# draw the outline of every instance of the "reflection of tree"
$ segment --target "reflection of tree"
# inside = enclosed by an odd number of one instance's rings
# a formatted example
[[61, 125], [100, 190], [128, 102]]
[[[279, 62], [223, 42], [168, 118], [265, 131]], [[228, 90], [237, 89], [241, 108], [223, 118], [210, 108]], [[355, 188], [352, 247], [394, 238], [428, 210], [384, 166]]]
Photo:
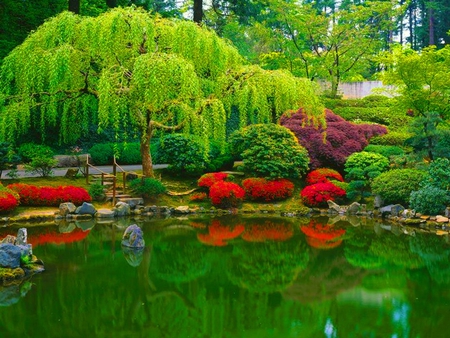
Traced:
[[371, 253], [383, 259], [387, 262], [410, 269], [419, 268], [424, 264], [420, 256], [410, 251], [409, 244], [409, 240], [413, 237], [400, 236], [396, 236], [390, 232], [384, 232], [381, 236], [375, 237], [370, 248]]
[[277, 242], [268, 242], [258, 243], [248, 243], [242, 242], [233, 246], [233, 250], [228, 271], [228, 275], [232, 283], [255, 292], [274, 292], [284, 290], [295, 278], [299, 272], [305, 268], [309, 259], [308, 248], [302, 243], [297, 241]]
[[450, 284], [450, 247], [444, 242], [443, 238], [429, 234], [428, 235], [420, 233], [410, 240], [410, 247], [412, 252], [417, 254], [422, 258], [430, 274], [431, 278], [440, 284]]
[[312, 219], [308, 225], [304, 225], [300, 227], [301, 230], [306, 236], [307, 243], [312, 247], [319, 249], [331, 249], [340, 246], [342, 243], [342, 238], [347, 230], [343, 229], [340, 229], [333, 226], [334, 225], [320, 223], [316, 220]]
[[307, 269], [301, 272], [297, 277], [295, 281], [288, 289], [283, 292], [283, 296], [288, 299], [294, 299], [303, 303], [316, 302], [332, 298], [342, 291], [353, 288], [354, 286], [359, 285], [366, 274], [362, 269], [353, 266], [349, 264], [340, 250], [338, 252], [334, 251], [320, 251], [309, 264]]
[[235, 226], [231, 225], [224, 225], [219, 219], [214, 219], [211, 223], [208, 228], [208, 233], [198, 233], [197, 238], [203, 243], [208, 245], [217, 246], [224, 246], [228, 244], [226, 241], [238, 237], [244, 230], [244, 226], [239, 224]]
[[348, 237], [345, 242], [344, 254], [348, 262], [352, 265], [357, 267], [361, 267], [367, 269], [373, 269], [381, 267], [385, 263], [384, 259], [374, 254], [370, 249], [373, 237], [373, 230], [370, 234], [363, 228], [350, 228], [350, 233]]
[[154, 244], [153, 250], [154, 254], [154, 268], [157, 276], [163, 280], [182, 283], [194, 280], [204, 275], [210, 268], [209, 252], [207, 247], [198, 241], [195, 237], [189, 236], [174, 236], [164, 238]]

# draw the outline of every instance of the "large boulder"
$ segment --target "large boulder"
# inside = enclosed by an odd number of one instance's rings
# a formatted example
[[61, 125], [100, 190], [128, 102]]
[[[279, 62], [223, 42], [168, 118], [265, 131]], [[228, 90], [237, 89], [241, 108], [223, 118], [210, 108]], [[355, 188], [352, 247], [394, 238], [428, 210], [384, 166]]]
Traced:
[[76, 209], [75, 213], [78, 214], [88, 214], [94, 216], [97, 211], [96, 209], [91, 203], [83, 202], [83, 204]]
[[21, 259], [23, 252], [23, 248], [20, 247], [10, 243], [3, 243], [1, 244], [0, 245], [0, 267], [6, 268], [10, 268], [14, 269], [20, 267], [21, 263]]
[[61, 216], [65, 216], [67, 215], [75, 212], [77, 208], [76, 207], [73, 203], [69, 202], [64, 202], [66, 203], [61, 203], [59, 207], [59, 212]]
[[131, 209], [130, 205], [124, 202], [119, 201], [119, 202], [116, 203], [114, 210], [116, 216], [129, 216], [131, 213]]

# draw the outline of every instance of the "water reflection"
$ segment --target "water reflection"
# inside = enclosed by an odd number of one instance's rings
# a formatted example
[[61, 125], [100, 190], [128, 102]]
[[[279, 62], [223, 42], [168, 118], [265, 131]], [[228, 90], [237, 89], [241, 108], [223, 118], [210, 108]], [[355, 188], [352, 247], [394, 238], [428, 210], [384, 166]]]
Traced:
[[[447, 319], [450, 314], [450, 247], [445, 238], [418, 232], [413, 236], [406, 235], [403, 229], [394, 229], [364, 220], [355, 220], [319, 218], [315, 219], [239, 217], [161, 219], [118, 221], [86, 228], [70, 225], [28, 228], [28, 240], [35, 244], [34, 253], [46, 263], [46, 272], [32, 277], [28, 290], [24, 285], [12, 297], [0, 290], [0, 297], [8, 307], [0, 307], [0, 332], [7, 332], [6, 337], [91, 337], [262, 337], [400, 337], [419, 336], [446, 337]], [[120, 244], [123, 232], [128, 225], [137, 222], [143, 228], [146, 245], [140, 256], [129, 261]], [[0, 238], [16, 233], [18, 229], [0, 228]]]

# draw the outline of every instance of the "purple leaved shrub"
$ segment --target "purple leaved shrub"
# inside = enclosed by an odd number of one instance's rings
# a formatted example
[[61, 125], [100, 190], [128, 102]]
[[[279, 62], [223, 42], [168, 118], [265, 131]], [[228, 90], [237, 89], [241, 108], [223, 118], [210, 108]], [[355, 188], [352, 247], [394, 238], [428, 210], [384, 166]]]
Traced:
[[307, 149], [310, 157], [310, 169], [314, 169], [324, 167], [342, 170], [346, 161], [347, 157], [356, 152], [361, 152], [368, 144], [371, 137], [383, 135], [387, 133], [386, 127], [375, 124], [355, 124], [345, 120], [328, 109], [325, 110], [326, 120], [326, 138], [324, 142], [323, 135], [324, 129], [313, 125], [306, 116], [302, 107], [297, 112], [283, 115], [280, 120], [281, 125], [291, 130], [296, 136], [300, 144]]

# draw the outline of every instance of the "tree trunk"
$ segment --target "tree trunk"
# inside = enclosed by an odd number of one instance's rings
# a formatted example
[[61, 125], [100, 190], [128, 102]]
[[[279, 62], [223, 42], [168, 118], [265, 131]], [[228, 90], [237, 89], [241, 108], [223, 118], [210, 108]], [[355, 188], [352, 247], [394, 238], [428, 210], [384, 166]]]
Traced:
[[68, 10], [76, 14], [80, 14], [80, 0], [69, 0], [68, 6]]
[[194, 0], [193, 11], [193, 21], [199, 24], [202, 22], [203, 16], [203, 0]]
[[140, 143], [140, 149], [142, 161], [142, 167], [143, 175], [146, 177], [154, 177], [153, 167], [151, 154], [150, 151], [150, 142], [152, 137], [153, 129], [150, 121], [148, 125], [146, 132], [145, 130], [145, 135], [142, 135]]
[[435, 29], [434, 31], [435, 26], [435, 22], [433, 6], [433, 1], [430, 1], [431, 5], [428, 11], [429, 21], [429, 45], [435, 45]]

